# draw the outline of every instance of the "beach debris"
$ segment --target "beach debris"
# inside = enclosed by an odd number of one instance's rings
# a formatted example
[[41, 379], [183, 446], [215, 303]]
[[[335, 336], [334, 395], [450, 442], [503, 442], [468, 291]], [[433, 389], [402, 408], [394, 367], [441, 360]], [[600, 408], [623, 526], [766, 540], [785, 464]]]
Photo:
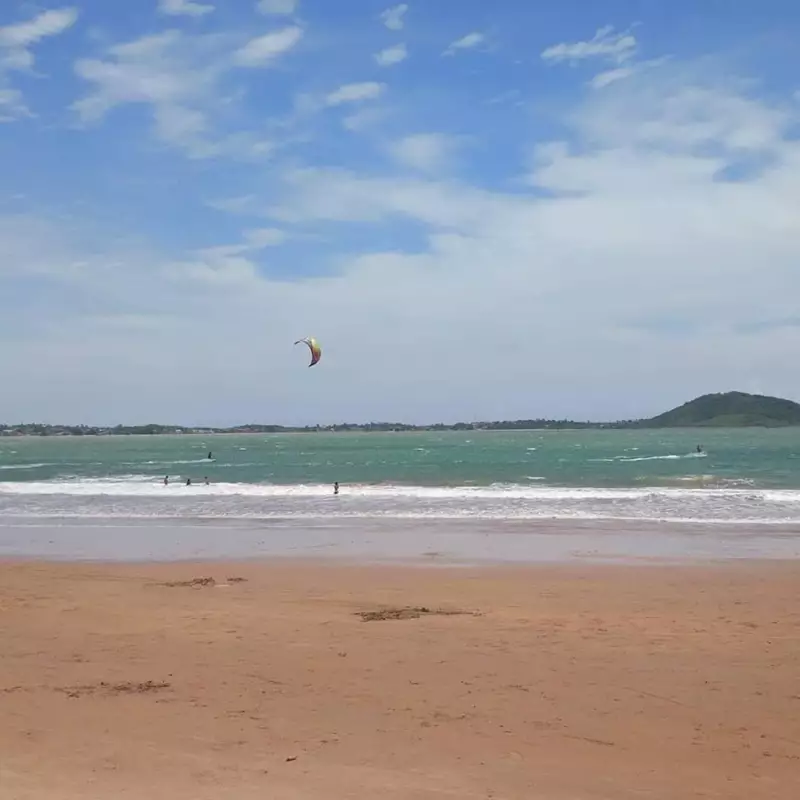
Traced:
[[475, 613], [457, 609], [434, 609], [423, 606], [406, 606], [404, 607], [387, 607], [371, 610], [355, 612], [364, 621], [378, 621], [415, 619], [424, 616], [448, 616], [473, 614]]
[[73, 698], [100, 693], [109, 695], [130, 694], [144, 694], [162, 690], [172, 687], [169, 682], [148, 680], [144, 682], [135, 682], [129, 681], [117, 683], [111, 683], [104, 681], [92, 684], [79, 685], [70, 687], [55, 687], [55, 691], [61, 692]]
[[294, 342], [295, 345], [302, 343], [306, 344], [308, 346], [311, 353], [311, 361], [308, 366], [311, 367], [318, 363], [321, 357], [321, 348], [315, 337], [305, 337]]
[[191, 579], [182, 581], [173, 581], [165, 582], [159, 585], [173, 588], [178, 587], [196, 587], [213, 586], [217, 584], [213, 577], [196, 577]]
[[210, 576], [200, 576], [185, 580], [181, 580], [162, 582], [154, 584], [153, 585], [175, 588], [199, 588], [206, 587], [225, 588], [232, 584], [246, 583], [249, 579], [235, 576], [226, 578], [224, 582], [217, 582], [216, 579]]

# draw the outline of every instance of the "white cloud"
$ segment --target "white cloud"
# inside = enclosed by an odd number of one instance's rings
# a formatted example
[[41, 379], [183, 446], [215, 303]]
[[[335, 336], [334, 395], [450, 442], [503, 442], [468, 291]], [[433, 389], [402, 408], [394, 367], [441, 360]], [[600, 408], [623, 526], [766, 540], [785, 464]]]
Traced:
[[386, 9], [380, 14], [380, 18], [385, 26], [391, 30], [401, 30], [404, 26], [404, 19], [409, 7], [407, 4], [403, 3]]
[[359, 82], [357, 83], [345, 84], [328, 94], [326, 98], [326, 103], [331, 106], [337, 106], [342, 104], [359, 102], [377, 99], [385, 91], [385, 84], [374, 82]]
[[634, 74], [635, 68], [631, 66], [627, 67], [620, 67], [604, 71], [596, 75], [591, 79], [590, 84], [593, 88], [602, 88], [615, 82], [629, 77]]
[[364, 131], [376, 125], [387, 118], [389, 114], [386, 108], [373, 106], [366, 107], [362, 106], [352, 113], [348, 115], [342, 120], [342, 124], [345, 129], [355, 132]]
[[275, 247], [285, 242], [287, 238], [286, 233], [280, 229], [272, 227], [268, 228], [249, 229], [243, 233], [243, 241], [233, 245], [221, 245], [198, 250], [197, 255], [207, 264], [230, 263], [231, 259], [255, 253], [269, 247]]
[[173, 29], [109, 47], [101, 58], [79, 59], [75, 64], [75, 73], [90, 85], [90, 91], [71, 106], [84, 124], [95, 124], [117, 107], [128, 104], [142, 105], [151, 111], [156, 137], [163, 142], [182, 148], [193, 158], [206, 158], [225, 155], [247, 158], [261, 158], [273, 152], [274, 145], [264, 133], [240, 131], [223, 135], [216, 132], [214, 121], [227, 107], [231, 97], [222, 90], [223, 79], [236, 67], [252, 68], [268, 65], [295, 45], [302, 34], [302, 29], [290, 27], [249, 41], [236, 48], [240, 40], [223, 34], [191, 35]]
[[292, 15], [296, 10], [297, 4], [297, 0], [259, 0], [256, 6], [259, 12], [266, 15]]
[[595, 89], [602, 89], [618, 81], [627, 79], [644, 71], [661, 66], [669, 61], [668, 57], [655, 59], [632, 61], [627, 62], [624, 66], [617, 67], [602, 71], [594, 76], [589, 80], [589, 86]]
[[443, 53], [443, 55], [452, 55], [461, 50], [473, 49], [485, 41], [485, 36], [479, 32], [472, 32], [450, 43]]
[[299, 222], [305, 220], [351, 222], [377, 222], [404, 217], [417, 220], [437, 229], [469, 232], [476, 227], [486, 225], [489, 216], [510, 214], [521, 206], [505, 196], [458, 184], [407, 178], [383, 177], [363, 177], [344, 169], [305, 168], [292, 171], [286, 177], [286, 193], [282, 203], [269, 209], [270, 216], [285, 222]]
[[78, 18], [78, 10], [72, 7], [44, 11], [28, 21], [11, 24], [0, 28], [0, 122], [8, 122], [32, 115], [26, 105], [21, 91], [9, 85], [8, 72], [32, 70], [35, 60], [31, 48], [47, 38], [62, 34], [74, 25]]
[[195, 2], [192, 0], [159, 0], [159, 11], [164, 14], [175, 16], [183, 16], [201, 17], [214, 11], [215, 7], [213, 5]]
[[422, 172], [436, 172], [447, 165], [455, 144], [453, 137], [439, 133], [421, 133], [407, 136], [391, 143], [389, 147], [389, 151], [393, 158], [403, 165]]
[[661, 58], [646, 60], [637, 59], [638, 43], [634, 36], [628, 32], [615, 33], [613, 26], [606, 26], [599, 29], [590, 41], [557, 44], [544, 50], [540, 55], [543, 60], [553, 64], [567, 62], [574, 67], [585, 61], [595, 60], [609, 62], [614, 65], [597, 73], [588, 82], [589, 87], [599, 90], [645, 71], [659, 67], [667, 62], [670, 58]]
[[736, 157], [740, 151], [765, 152], [779, 148], [796, 116], [790, 107], [776, 106], [761, 102], [747, 94], [744, 86], [739, 86], [730, 78], [729, 85], [721, 87], [698, 80], [691, 83], [674, 81], [657, 71], [650, 80], [644, 74], [636, 75], [631, 82], [610, 87], [612, 91], [596, 98], [590, 98], [581, 112], [573, 117], [573, 123], [584, 137], [604, 144], [621, 143], [630, 148], [654, 148], [672, 153], [719, 150], [727, 157]]
[[224, 69], [217, 52], [207, 52], [202, 39], [189, 38], [177, 31], [167, 31], [110, 47], [104, 59], [79, 59], [75, 65], [76, 74], [92, 86], [90, 93], [73, 104], [73, 108], [87, 124], [97, 122], [113, 109], [124, 104], [142, 104], [151, 108], [158, 137], [164, 141], [181, 146], [200, 156], [208, 145], [205, 135], [208, 125], [206, 103]]
[[297, 26], [291, 26], [252, 39], [234, 55], [235, 63], [241, 66], [253, 67], [261, 66], [270, 62], [294, 48], [302, 38], [303, 30]]
[[541, 57], [545, 62], [558, 63], [566, 61], [574, 64], [587, 59], [599, 58], [621, 64], [630, 59], [636, 54], [637, 44], [635, 37], [627, 32], [615, 33], [612, 25], [599, 28], [591, 40], [568, 43], [562, 43], [548, 47], [541, 53]]
[[72, 7], [50, 10], [41, 13], [31, 20], [6, 26], [0, 28], [0, 47], [6, 48], [10, 50], [24, 50], [46, 38], [61, 34], [74, 25], [78, 17], [78, 10]]
[[391, 46], [382, 50], [375, 55], [375, 59], [379, 66], [389, 66], [397, 64], [406, 59], [408, 55], [407, 46], [403, 43]]

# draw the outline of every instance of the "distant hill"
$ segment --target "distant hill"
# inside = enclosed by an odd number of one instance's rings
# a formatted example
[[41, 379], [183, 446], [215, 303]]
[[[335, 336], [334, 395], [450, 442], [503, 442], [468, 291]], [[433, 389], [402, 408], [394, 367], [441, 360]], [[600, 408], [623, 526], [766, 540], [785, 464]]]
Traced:
[[465, 431], [470, 430], [500, 431], [535, 430], [645, 429], [689, 427], [767, 427], [800, 426], [800, 404], [785, 399], [737, 392], [703, 395], [678, 407], [652, 418], [611, 422], [594, 422], [567, 420], [527, 419], [487, 422], [460, 422], [451, 424], [439, 423], [420, 425], [396, 422], [346, 423], [292, 427], [273, 424], [250, 424], [227, 428], [209, 427], [190, 427], [154, 424], [149, 425], [104, 427], [81, 425], [56, 425], [37, 423], [0, 425], [0, 436], [81, 436], [210, 434], [215, 433], [252, 434], [300, 432], [312, 433], [335, 432]]
[[774, 397], [736, 392], [703, 395], [680, 406], [655, 417], [635, 423], [637, 427], [658, 428], [681, 427], [770, 427], [800, 425], [800, 404], [789, 400]]

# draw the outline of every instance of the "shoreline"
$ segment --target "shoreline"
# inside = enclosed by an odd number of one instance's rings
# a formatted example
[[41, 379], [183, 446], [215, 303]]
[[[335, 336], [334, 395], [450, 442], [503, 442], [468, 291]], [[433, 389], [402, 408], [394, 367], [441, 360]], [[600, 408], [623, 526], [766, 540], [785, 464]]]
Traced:
[[570, 561], [492, 562], [438, 562], [419, 560], [376, 560], [312, 556], [257, 556], [245, 558], [187, 558], [165, 560], [149, 559], [119, 561], [98, 559], [54, 559], [42, 557], [0, 555], [0, 571], [14, 568], [37, 569], [79, 569], [126, 573], [130, 571], [143, 570], [191, 572], [194, 577], [210, 574], [286, 569], [291, 571], [348, 572], [412, 574], [434, 573], [453, 576], [532, 575], [575, 575], [579, 573], [586, 576], [616, 573], [620, 576], [640, 571], [710, 574], [725, 572], [744, 574], [750, 571], [789, 570], [800, 568], [800, 560], [750, 558], [691, 560], [671, 560], [664, 558], [631, 558], [625, 559], [603, 558]]
[[5, 519], [0, 524], [0, 558], [98, 562], [242, 561], [251, 559], [330, 560], [340, 563], [415, 563], [441, 567], [465, 565], [666, 561], [676, 563], [752, 560], [800, 560], [800, 528], [796, 525], [744, 525], [627, 522], [603, 520], [528, 520], [340, 518], [317, 517], [260, 520], [92, 519]]
[[378, 794], [390, 800], [433, 800], [444, 797], [564, 800], [641, 797], [724, 797], [728, 800], [795, 800], [800, 762], [800, 714], [797, 591], [800, 563], [790, 562], [671, 565], [554, 564], [490, 566], [443, 572], [413, 566], [243, 561], [102, 564], [0, 560], [0, 617], [4, 630], [0, 690], [5, 725], [0, 726], [0, 784], [9, 797], [49, 800], [124, 796], [133, 800], [341, 800]]

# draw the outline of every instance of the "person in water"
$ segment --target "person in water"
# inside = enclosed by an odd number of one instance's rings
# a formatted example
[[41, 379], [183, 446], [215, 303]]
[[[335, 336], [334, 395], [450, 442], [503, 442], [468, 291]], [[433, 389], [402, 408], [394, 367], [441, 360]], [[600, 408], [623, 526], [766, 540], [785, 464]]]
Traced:
[[334, 495], [338, 495], [339, 493], [339, 484], [337, 480], [334, 484]]
[[189, 486], [193, 483], [192, 482], [190, 477], [188, 477], [186, 481], [186, 485]]
[[209, 485], [209, 479], [206, 475], [206, 477], [204, 477], [204, 481], [205, 485]]
[[207, 457], [208, 460], [212, 460], [212, 451], [209, 451]]
[[163, 482], [165, 486], [169, 484], [169, 475], [165, 476]]

